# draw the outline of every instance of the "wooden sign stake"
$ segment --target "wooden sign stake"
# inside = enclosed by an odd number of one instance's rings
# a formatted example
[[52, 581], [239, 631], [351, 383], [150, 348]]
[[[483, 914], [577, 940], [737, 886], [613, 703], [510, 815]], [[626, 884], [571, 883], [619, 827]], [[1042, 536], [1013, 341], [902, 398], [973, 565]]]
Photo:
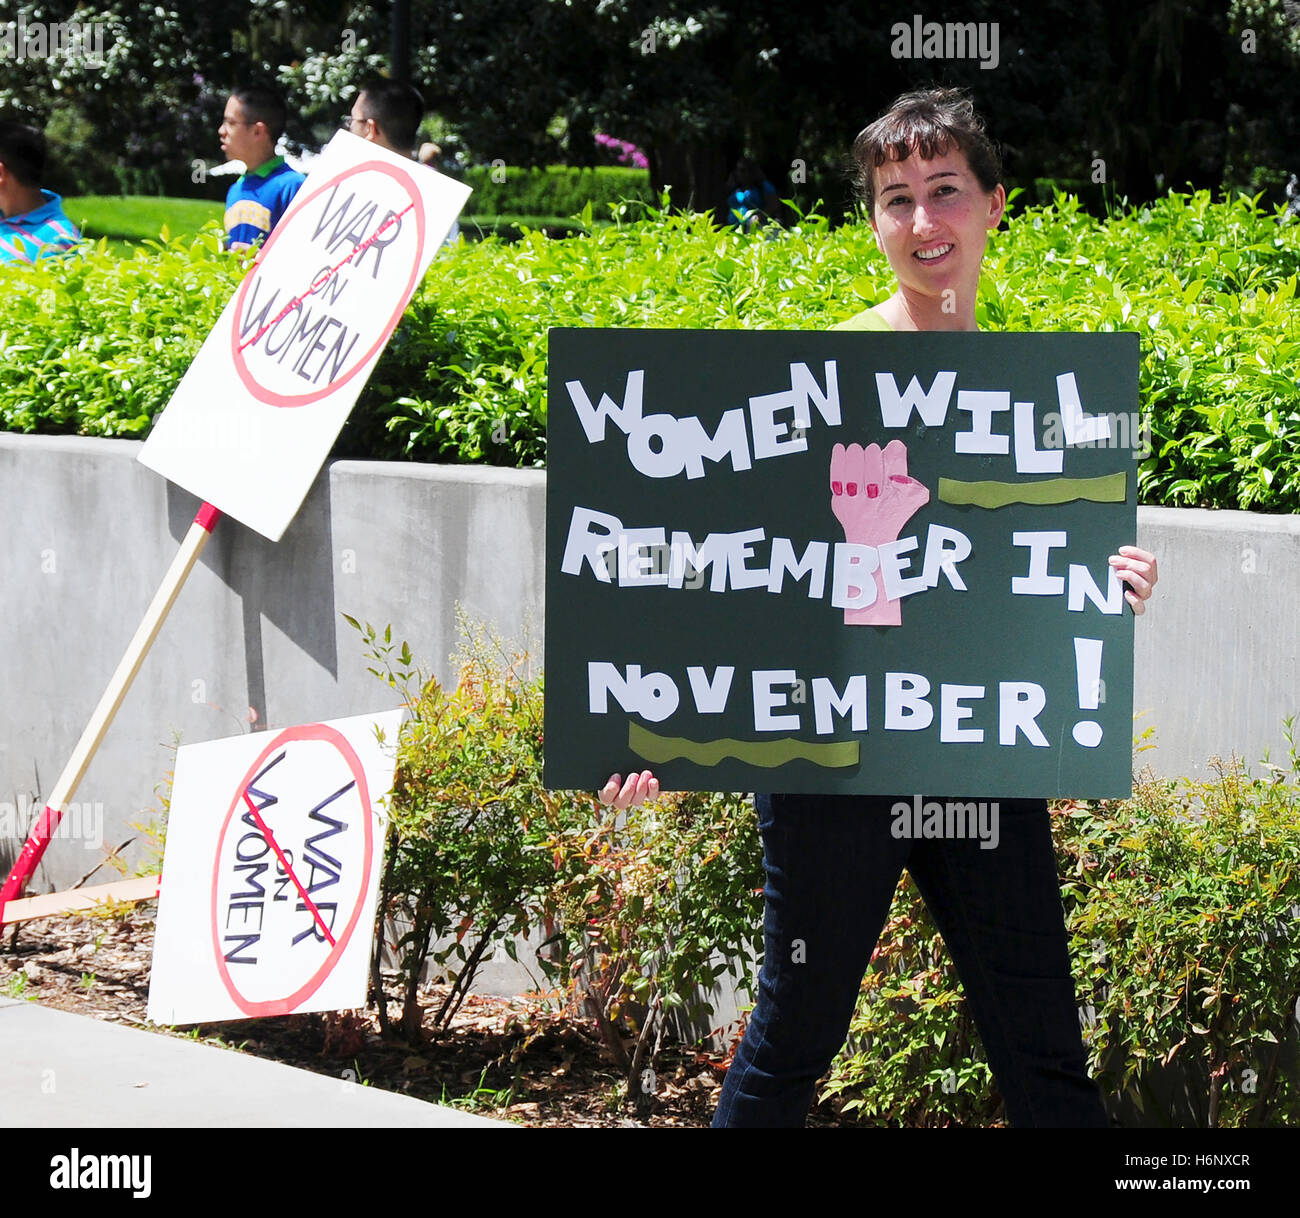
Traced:
[[21, 897], [27, 882], [35, 871], [61, 819], [64, 810], [76, 790], [192, 568], [202, 552], [221, 513], [206, 501], [200, 508], [162, 582], [54, 788], [52, 795], [33, 828], [0, 891], [0, 929], [10, 920], [6, 904]]
[[153, 899], [158, 895], [161, 877], [155, 874], [116, 881], [106, 884], [13, 900], [7, 904], [4, 910], [7, 923], [16, 923], [37, 918], [67, 914], [92, 909], [104, 902], [134, 902]]

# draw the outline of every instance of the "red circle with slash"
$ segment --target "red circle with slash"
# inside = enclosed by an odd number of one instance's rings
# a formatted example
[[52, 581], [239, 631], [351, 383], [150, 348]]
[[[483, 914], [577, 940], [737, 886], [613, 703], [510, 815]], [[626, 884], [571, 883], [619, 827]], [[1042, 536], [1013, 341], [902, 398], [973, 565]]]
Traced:
[[[217, 968], [225, 989], [237, 1006], [248, 1015], [259, 1017], [291, 1013], [321, 986], [342, 956], [362, 915], [368, 886], [374, 847], [372, 807], [362, 763], [347, 739], [335, 729], [322, 723], [289, 728], [277, 735], [258, 756], [241, 780], [223, 823], [216, 848], [213, 875], [211, 910], [212, 941]], [[250, 999], [241, 993], [226, 964], [220, 942], [219, 905], [221, 862], [227, 834], [240, 808], [245, 805], [244, 794], [266, 761], [277, 750], [300, 741], [318, 741], [333, 747], [342, 758], [355, 781], [360, 803], [364, 834], [357, 895], [347, 922], [325, 959], [305, 982], [286, 997], [261, 1001]]]
[[[246, 389], [257, 399], [275, 407], [290, 408], [308, 405], [332, 394], [353, 378], [384, 347], [406, 308], [417, 284], [425, 241], [426, 219], [421, 195], [410, 174], [383, 161], [373, 160], [351, 167], [332, 178], [300, 202], [295, 199], [294, 205], [268, 237], [254, 267], [241, 283], [232, 315], [231, 348], [235, 368]], [[301, 213], [324, 193], [337, 187], [348, 179], [366, 172], [377, 172], [391, 178], [405, 191], [414, 212], [416, 227], [416, 247], [408, 280], [395, 305], [393, 313], [386, 321], [371, 346], [356, 360], [348, 371], [323, 388], [301, 395], [283, 395], [263, 386], [249, 367], [240, 340], [240, 318], [243, 314], [246, 298], [255, 279], [265, 271], [280, 238], [291, 229], [291, 224]], [[304, 297], [322, 285], [313, 282], [303, 293]]]

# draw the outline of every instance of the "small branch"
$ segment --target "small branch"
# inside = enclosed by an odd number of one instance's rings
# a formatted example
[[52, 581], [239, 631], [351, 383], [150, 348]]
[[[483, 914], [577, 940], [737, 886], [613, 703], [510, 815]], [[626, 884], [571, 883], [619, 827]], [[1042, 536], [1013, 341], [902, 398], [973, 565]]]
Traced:
[[476, 973], [482, 956], [486, 950], [497, 927], [502, 919], [498, 915], [483, 934], [469, 957], [459, 972], [450, 992], [440, 1008], [434, 1020], [434, 1027], [446, 1027], [460, 1008]]
[[1222, 1075], [1211, 1068], [1209, 1107], [1207, 1121], [1207, 1128], [1216, 1128], [1219, 1108], [1222, 1083]]
[[387, 1001], [382, 978], [382, 957], [385, 941], [385, 929], [388, 916], [392, 875], [395, 867], [399, 839], [396, 825], [390, 823], [386, 845], [387, 857], [381, 882], [377, 932], [371, 960], [371, 987], [370, 1000], [376, 1003], [381, 1038], [387, 1038], [389, 1031]]
[[428, 910], [431, 900], [431, 892], [426, 888], [417, 901], [412, 921], [411, 951], [408, 955], [405, 996], [402, 1019], [402, 1029], [409, 1042], [418, 1047], [421, 1042], [422, 1015], [418, 1000], [419, 978], [429, 951], [429, 937], [431, 930], [431, 918], [427, 915], [420, 917], [420, 910]]
[[114, 858], [136, 839], [134, 835], [115, 848], [108, 851], [103, 859], [90, 871], [84, 875], [73, 885], [72, 889], [80, 888], [104, 865]]
[[[646, 1017], [630, 1065], [628, 1077], [628, 1098], [636, 1100], [638, 1115], [648, 1117], [652, 1094], [641, 1087], [641, 1080], [647, 1061], [653, 1063], [658, 1052], [662, 1037], [662, 1000], [660, 992], [656, 989], [646, 1012]], [[652, 1031], [654, 1035], [654, 1048], [649, 1049]]]
[[595, 1018], [602, 1041], [611, 1051], [619, 1068], [626, 1071], [629, 1067], [629, 1058], [621, 1037], [606, 1014], [602, 1003], [596, 997], [588, 986], [586, 992], [587, 999], [591, 1002], [595, 1010]]

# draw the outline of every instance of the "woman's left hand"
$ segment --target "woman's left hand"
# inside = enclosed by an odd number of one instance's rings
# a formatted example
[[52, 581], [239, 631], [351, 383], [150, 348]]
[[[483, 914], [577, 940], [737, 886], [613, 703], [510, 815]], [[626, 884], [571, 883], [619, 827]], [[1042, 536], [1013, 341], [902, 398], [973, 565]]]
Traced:
[[1116, 571], [1118, 579], [1129, 585], [1124, 594], [1135, 615], [1140, 615], [1145, 612], [1145, 603], [1158, 579], [1157, 560], [1153, 554], [1132, 545], [1119, 547], [1119, 553], [1109, 557], [1108, 562]]

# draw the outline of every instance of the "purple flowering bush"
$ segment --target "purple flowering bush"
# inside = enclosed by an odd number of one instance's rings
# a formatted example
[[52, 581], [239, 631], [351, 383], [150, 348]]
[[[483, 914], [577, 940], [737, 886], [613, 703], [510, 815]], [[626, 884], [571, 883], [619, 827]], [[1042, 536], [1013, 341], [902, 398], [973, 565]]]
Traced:
[[611, 158], [610, 163], [645, 169], [649, 167], [648, 159], [636, 145], [598, 131], [594, 137], [595, 142]]

